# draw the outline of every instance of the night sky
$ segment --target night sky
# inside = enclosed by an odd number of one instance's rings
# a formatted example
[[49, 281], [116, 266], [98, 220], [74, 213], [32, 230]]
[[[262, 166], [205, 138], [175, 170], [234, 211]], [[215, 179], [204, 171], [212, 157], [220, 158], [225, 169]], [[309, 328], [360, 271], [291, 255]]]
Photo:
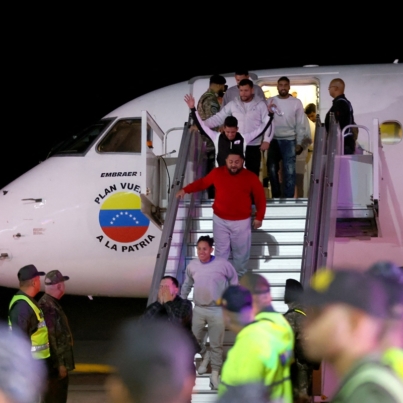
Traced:
[[290, 55], [286, 52], [271, 58], [268, 53], [256, 55], [242, 53], [242, 65], [238, 62], [239, 57], [228, 57], [226, 51], [224, 56], [207, 59], [205, 55], [185, 51], [168, 36], [165, 43], [161, 40], [149, 43], [147, 49], [125, 43], [116, 48], [112, 42], [97, 41], [93, 38], [76, 38], [71, 43], [67, 35], [60, 41], [52, 43], [51, 38], [39, 38], [46, 43], [39, 43], [38, 36], [30, 42], [26, 42], [22, 48], [10, 47], [3, 66], [3, 104], [6, 108], [2, 120], [7, 122], [1, 133], [0, 189], [44, 159], [48, 152], [59, 141], [91, 124], [122, 104], [147, 92], [200, 75], [225, 74], [244, 66], [251, 71], [260, 69], [301, 66], [307, 64], [331, 65], [344, 64], [390, 63], [399, 56], [392, 52], [366, 56], [358, 55], [332, 58], [317, 55], [313, 52], [302, 52], [303, 56]]

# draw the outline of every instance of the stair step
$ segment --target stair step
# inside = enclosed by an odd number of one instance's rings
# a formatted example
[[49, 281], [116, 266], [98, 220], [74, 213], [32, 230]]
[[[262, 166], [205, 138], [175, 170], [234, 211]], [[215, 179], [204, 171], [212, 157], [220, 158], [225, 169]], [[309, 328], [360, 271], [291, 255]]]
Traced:
[[[256, 230], [252, 230], [252, 243], [257, 243], [266, 242], [270, 238], [270, 242], [283, 243], [293, 243], [298, 242], [303, 243], [304, 239], [304, 230], [294, 230], [286, 231], [283, 229], [276, 230], [265, 231], [267, 232]], [[189, 243], [193, 244], [197, 242], [198, 238], [203, 235], [208, 235], [213, 236], [212, 228], [210, 231], [198, 230], [191, 230], [190, 235]], [[172, 244], [180, 242], [183, 236], [183, 231], [174, 231], [172, 238]]]
[[[265, 219], [278, 216], [291, 217], [291, 216], [305, 218], [306, 216], [307, 206], [305, 205], [293, 206], [295, 205], [283, 205], [285, 206], [277, 205], [268, 205], [266, 208]], [[204, 206], [202, 207], [196, 207], [193, 216], [200, 218], [213, 218], [213, 210], [211, 206]], [[177, 218], [179, 219], [188, 218], [189, 207], [183, 207], [178, 209]]]
[[[254, 231], [258, 231], [287, 230], [294, 230], [305, 231], [305, 217], [301, 218], [277, 217], [263, 220], [262, 225], [259, 229]], [[203, 230], [212, 231], [213, 227], [213, 223], [211, 219], [204, 218], [202, 219], [192, 220], [191, 226], [191, 230]], [[185, 219], [177, 219], [175, 226], [175, 229], [182, 229], [185, 227], [185, 223], [181, 222]]]
[[[251, 256], [257, 256], [255, 257], [265, 256], [302, 255], [303, 245], [302, 243], [291, 243], [287, 244], [283, 243], [281, 244], [273, 242], [268, 242], [266, 243], [252, 243], [250, 252]], [[187, 249], [187, 253], [188, 257], [197, 257], [197, 246], [194, 244], [188, 244]], [[178, 252], [174, 252], [174, 248], [180, 249], [182, 245], [178, 244], [171, 244], [172, 252], [175, 256]]]

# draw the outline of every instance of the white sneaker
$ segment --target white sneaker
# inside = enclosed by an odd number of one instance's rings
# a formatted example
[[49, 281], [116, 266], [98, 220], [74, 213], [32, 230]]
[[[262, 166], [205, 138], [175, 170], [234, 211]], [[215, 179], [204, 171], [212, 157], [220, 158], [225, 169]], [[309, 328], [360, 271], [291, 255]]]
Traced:
[[218, 371], [214, 370], [213, 370], [211, 375], [210, 378], [210, 386], [211, 390], [216, 390], [218, 389], [219, 381], [219, 375]]
[[203, 359], [199, 366], [197, 370], [198, 374], [201, 375], [205, 374], [207, 371], [207, 367], [210, 361], [210, 351], [207, 351], [204, 355]]

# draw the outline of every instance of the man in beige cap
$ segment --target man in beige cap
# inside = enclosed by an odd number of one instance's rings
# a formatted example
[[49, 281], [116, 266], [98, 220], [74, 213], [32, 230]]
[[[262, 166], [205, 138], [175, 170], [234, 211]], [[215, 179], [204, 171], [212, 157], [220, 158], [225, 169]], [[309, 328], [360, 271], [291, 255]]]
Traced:
[[323, 359], [332, 367], [340, 379], [338, 387], [331, 401], [335, 403], [353, 403], [357, 402], [376, 403], [403, 403], [403, 382], [393, 370], [382, 362], [382, 341], [385, 331], [385, 326], [390, 317], [388, 295], [387, 287], [379, 279], [372, 275], [352, 270], [318, 270], [311, 280], [311, 284], [304, 292], [305, 305], [311, 310], [304, 325], [305, 344], [307, 357], [313, 360]]
[[48, 386], [44, 401], [46, 403], [67, 403], [68, 384], [69, 380], [67, 373], [75, 368], [73, 353], [73, 340], [67, 318], [61, 306], [58, 301], [65, 293], [65, 283], [70, 277], [64, 276], [58, 270], [54, 270], [47, 273], [45, 277], [45, 293], [39, 301], [39, 305], [44, 313], [45, 321], [48, 328], [51, 357], [51, 363], [48, 376]]

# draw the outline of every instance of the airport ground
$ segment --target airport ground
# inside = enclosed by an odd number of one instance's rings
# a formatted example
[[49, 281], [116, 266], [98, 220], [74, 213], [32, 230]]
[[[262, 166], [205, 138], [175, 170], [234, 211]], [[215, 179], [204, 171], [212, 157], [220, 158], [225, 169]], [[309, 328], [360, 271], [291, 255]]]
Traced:
[[[125, 320], [139, 316], [146, 308], [147, 299], [133, 298], [117, 298], [95, 297], [91, 300], [85, 296], [77, 296], [65, 295], [60, 302], [69, 320], [74, 339], [74, 352], [78, 371], [70, 373], [70, 381], [68, 403], [106, 403], [107, 399], [104, 389], [104, 382], [107, 376], [107, 372], [108, 354], [112, 339], [117, 329]], [[4, 287], [0, 287], [0, 320], [7, 321], [8, 305], [12, 297], [17, 290]], [[65, 289], [68, 293], [68, 282]], [[42, 296], [41, 292], [38, 297]]]

